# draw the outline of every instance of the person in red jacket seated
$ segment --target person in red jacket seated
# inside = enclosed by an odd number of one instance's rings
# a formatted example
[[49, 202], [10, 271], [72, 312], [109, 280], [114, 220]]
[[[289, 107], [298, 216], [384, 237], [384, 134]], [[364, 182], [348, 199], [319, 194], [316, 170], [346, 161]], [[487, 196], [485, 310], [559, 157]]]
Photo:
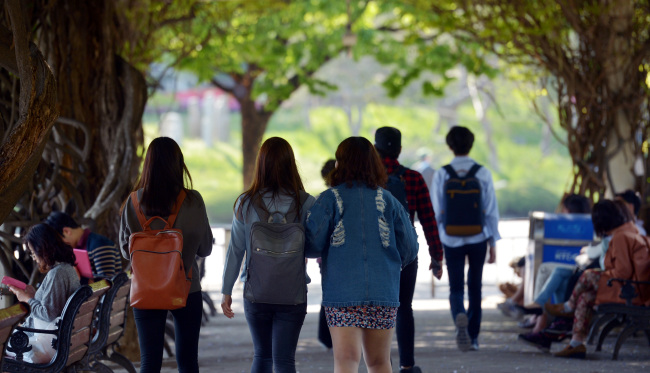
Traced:
[[[611, 287], [606, 284], [611, 278], [628, 279], [635, 281], [650, 281], [650, 252], [648, 239], [640, 234], [634, 223], [633, 218], [623, 203], [619, 201], [604, 200], [599, 202], [593, 207], [592, 220], [595, 232], [600, 236], [608, 234], [612, 237], [604, 261], [604, 270], [596, 269], [590, 269], [585, 271], [578, 281], [569, 300], [564, 303], [546, 305], [547, 312], [557, 316], [568, 316], [573, 315], [574, 321], [572, 338], [569, 345], [554, 355], [560, 357], [573, 357], [584, 358], [586, 354], [586, 348], [584, 342], [587, 337], [594, 304], [613, 303], [622, 303], [626, 301], [619, 297], [621, 286], [619, 282], [613, 282]], [[650, 305], [650, 285], [638, 285], [636, 289], [638, 296], [632, 300], [635, 305]]]

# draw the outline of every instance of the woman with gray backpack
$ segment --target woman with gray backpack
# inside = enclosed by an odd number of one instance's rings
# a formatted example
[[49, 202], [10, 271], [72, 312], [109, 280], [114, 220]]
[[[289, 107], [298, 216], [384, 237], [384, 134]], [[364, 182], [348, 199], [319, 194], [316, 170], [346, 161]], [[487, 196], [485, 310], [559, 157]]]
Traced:
[[254, 178], [250, 187], [235, 201], [231, 237], [224, 268], [221, 307], [225, 316], [232, 319], [235, 315], [232, 308], [232, 291], [243, 261], [244, 267], [240, 277], [244, 283], [244, 311], [254, 344], [254, 355], [251, 373], [295, 372], [295, 353], [301, 329], [306, 315], [307, 303], [307, 283], [304, 248], [305, 238], [303, 224], [309, 209], [315, 202], [314, 198], [305, 192], [296, 164], [292, 148], [286, 140], [274, 136], [263, 143], [258, 154]]

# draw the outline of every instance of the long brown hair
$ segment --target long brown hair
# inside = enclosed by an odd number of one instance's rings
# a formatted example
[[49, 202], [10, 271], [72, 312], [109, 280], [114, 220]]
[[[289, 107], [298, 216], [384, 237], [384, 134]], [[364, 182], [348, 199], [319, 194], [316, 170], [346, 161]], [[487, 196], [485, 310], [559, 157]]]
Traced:
[[[177, 143], [169, 137], [158, 137], [150, 143], [146, 154], [142, 172], [134, 190], [143, 189], [142, 197], [140, 202], [146, 215], [163, 217], [169, 216], [179, 193], [183, 189], [187, 191], [192, 188], [192, 180], [181, 150]], [[191, 194], [188, 193], [186, 198], [191, 198]]]
[[362, 137], [349, 137], [340, 143], [336, 151], [335, 156], [338, 163], [337, 167], [328, 175], [329, 181], [329, 185], [336, 186], [345, 183], [350, 187], [354, 181], [363, 183], [370, 188], [375, 189], [380, 186], [384, 187], [387, 180], [386, 168], [382, 163], [373, 145], [366, 139]]
[[270, 191], [272, 194], [272, 198], [276, 198], [280, 193], [285, 193], [291, 195], [294, 200], [298, 212], [301, 208], [300, 199], [300, 192], [305, 190], [298, 171], [293, 151], [290, 145], [285, 139], [278, 137], [271, 137], [262, 144], [257, 156], [254, 178], [249, 189], [240, 195], [238, 199], [240, 201], [239, 208], [235, 211], [237, 204], [237, 200], [233, 208], [238, 217], [242, 217], [243, 207], [246, 201], [249, 201], [249, 207], [259, 198], [261, 198], [261, 191]]

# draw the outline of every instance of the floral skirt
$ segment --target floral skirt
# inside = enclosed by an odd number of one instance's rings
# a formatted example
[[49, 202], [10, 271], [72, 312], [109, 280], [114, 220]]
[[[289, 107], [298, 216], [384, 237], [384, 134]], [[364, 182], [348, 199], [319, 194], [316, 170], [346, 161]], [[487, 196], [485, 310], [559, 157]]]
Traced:
[[349, 307], [325, 307], [327, 322], [328, 327], [354, 327], [372, 329], [391, 329], [395, 327], [396, 318], [398, 307], [378, 306], [351, 306]]

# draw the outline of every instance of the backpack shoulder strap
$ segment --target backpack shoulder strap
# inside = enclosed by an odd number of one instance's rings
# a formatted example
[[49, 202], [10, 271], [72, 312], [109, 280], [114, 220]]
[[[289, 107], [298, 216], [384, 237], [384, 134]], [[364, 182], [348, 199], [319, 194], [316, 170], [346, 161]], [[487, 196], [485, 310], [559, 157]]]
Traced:
[[185, 190], [182, 189], [178, 196], [171, 213], [167, 220], [157, 216], [155, 216], [147, 220], [141, 208], [136, 191], [131, 192], [131, 200], [142, 229], [145, 230], [149, 230], [150, 225], [154, 220], [159, 219], [165, 221], [165, 230], [173, 227], [176, 218], [182, 204], [185, 198], [186, 194]]
[[149, 227], [146, 224], [146, 218], [141, 210], [141, 209], [137, 194], [137, 191], [133, 191], [131, 194], [131, 201], [135, 211], [137, 217], [142, 229], [145, 230]]
[[167, 224], [166, 228], [172, 228], [174, 225], [176, 219], [186, 195], [185, 189], [181, 189], [173, 208], [172, 207], [172, 211], [167, 220]]
[[268, 221], [270, 214], [264, 204], [263, 198], [261, 194], [260, 194], [250, 200], [250, 202], [262, 222], [268, 222]]
[[401, 178], [402, 178], [406, 172], [407, 168], [401, 165], [400, 165], [391, 173]]
[[471, 178], [475, 177], [475, 176], [478, 171], [482, 166], [476, 163], [470, 168], [470, 169], [465, 177], [466, 178]]
[[[295, 200], [290, 206], [285, 215], [285, 218], [287, 222], [300, 222], [301, 213], [302, 212], [297, 209], [295, 205]], [[301, 210], [309, 196], [310, 195], [303, 191], [300, 191], [300, 202]]]
[[458, 174], [456, 172], [451, 165], [452, 164], [448, 164], [443, 167], [451, 178], [459, 178]]

